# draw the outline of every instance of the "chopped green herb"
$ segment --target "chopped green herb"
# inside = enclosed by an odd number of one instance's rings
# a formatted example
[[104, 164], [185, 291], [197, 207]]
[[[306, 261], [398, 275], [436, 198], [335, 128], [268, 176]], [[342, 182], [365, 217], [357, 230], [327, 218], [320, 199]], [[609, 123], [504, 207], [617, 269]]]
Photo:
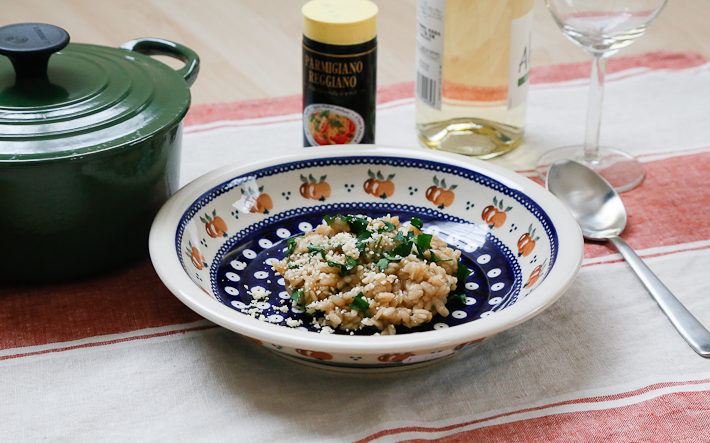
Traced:
[[311, 244], [310, 244], [307, 249], [308, 249], [308, 253], [312, 253], [311, 254], [319, 252], [323, 252], [325, 251], [325, 247], [323, 246], [318, 246]]
[[371, 317], [368, 311], [369, 307], [369, 303], [365, 300], [362, 291], [361, 293], [353, 297], [353, 302], [349, 306], [352, 310], [362, 311], [366, 317]]
[[366, 249], [369, 242], [365, 242], [365, 240], [369, 239], [372, 233], [370, 231], [366, 231], [362, 233], [357, 237], [356, 247], [360, 252], [364, 251]]
[[346, 263], [338, 263], [326, 260], [328, 265], [332, 267], [338, 267], [341, 269], [338, 275], [342, 276], [349, 275], [352, 270], [358, 265], [357, 260], [351, 257], [346, 255]]
[[419, 258], [423, 260], [425, 259], [424, 252], [431, 248], [431, 244], [432, 234], [421, 234], [414, 237], [414, 241], [417, 247], [417, 251]]
[[450, 302], [456, 300], [460, 302], [465, 304], [466, 298], [465, 294], [461, 293], [450, 293], [447, 298], [447, 302]]
[[359, 217], [348, 215], [346, 216], [339, 214], [332, 217], [327, 216], [323, 218], [330, 225], [335, 218], [339, 218], [349, 224], [350, 231], [356, 235], [358, 235], [366, 231], [369, 221], [364, 217]]
[[357, 236], [357, 240], [360, 241], [362, 241], [370, 238], [372, 234], [373, 233], [369, 231], [365, 231], [363, 232]]
[[382, 258], [377, 262], [377, 266], [381, 272], [387, 269], [389, 265], [390, 260], [389, 260], [386, 258]]
[[397, 227], [393, 224], [389, 222], [385, 221], [383, 221], [384, 225], [384, 227], [378, 229], [378, 233], [386, 232], [390, 232], [395, 230], [396, 228]]
[[295, 250], [297, 246], [297, 239], [301, 237], [292, 237], [287, 240], [287, 248], [285, 252], [286, 256], [288, 256], [292, 254]]
[[423, 223], [421, 219], [414, 217], [410, 220], [411, 225], [419, 229], [420, 231], [423, 227]]
[[345, 268], [341, 271], [341, 275], [345, 271], [347, 273], [345, 275], [349, 274], [358, 264], [357, 260], [351, 257], [346, 255], [346, 259]]
[[346, 220], [349, 224], [350, 229], [355, 235], [359, 235], [366, 231], [369, 224], [369, 222], [366, 218], [362, 217], [356, 217], [348, 216]]
[[457, 277], [458, 281], [458, 286], [463, 289], [464, 283], [465, 281], [470, 274], [472, 274], [472, 271], [465, 266], [462, 262], [460, 258], [458, 261]]
[[379, 249], [382, 242], [383, 236], [380, 236], [375, 248], [375, 252], [377, 252]]
[[303, 289], [297, 289], [292, 293], [290, 298], [300, 304], [304, 303], [303, 297], [304, 299], [304, 293]]
[[324, 222], [325, 220], [328, 225], [331, 225], [333, 221], [333, 218], [327, 215], [324, 216]]
[[343, 127], [343, 126], [339, 119], [334, 118], [329, 120], [331, 126], [336, 127]]
[[394, 239], [394, 240], [402, 243], [393, 248], [392, 253], [399, 256], [404, 257], [408, 256], [411, 252], [413, 244], [414, 234], [411, 230], [405, 235], [402, 231], [398, 231]]
[[452, 259], [442, 259], [437, 257], [433, 251], [431, 251], [430, 254], [430, 261], [435, 263], [438, 262], [448, 261], [452, 261]]
[[403, 243], [399, 245], [392, 249], [392, 253], [401, 257], [405, 257], [409, 255], [410, 255], [411, 251], [413, 245], [411, 241], [409, 242]]
[[422, 234], [415, 236], [415, 240], [418, 250], [419, 248], [422, 252], [431, 248], [431, 243], [432, 235], [430, 234]]

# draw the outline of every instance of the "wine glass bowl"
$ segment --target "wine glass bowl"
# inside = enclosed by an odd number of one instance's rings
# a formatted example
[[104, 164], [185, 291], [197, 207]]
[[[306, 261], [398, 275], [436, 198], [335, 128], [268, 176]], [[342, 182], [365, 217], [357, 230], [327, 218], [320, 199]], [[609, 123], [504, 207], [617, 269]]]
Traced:
[[620, 49], [629, 45], [644, 33], [647, 28], [653, 23], [665, 4], [667, 0], [627, 0], [623, 1], [603, 0], [546, 0], [546, 4], [554, 20], [566, 36], [573, 42], [590, 52], [602, 52], [609, 56]]
[[598, 146], [607, 58], [629, 45], [642, 35], [655, 20], [668, 0], [546, 0], [547, 7], [555, 21], [566, 37], [592, 55], [594, 59], [592, 66], [585, 138], [583, 145], [554, 149], [542, 155], [538, 162], [536, 169], [539, 175], [544, 179], [550, 166], [556, 161], [562, 159], [569, 159], [581, 162], [604, 176], [618, 192], [630, 189], [640, 184], [646, 174], [642, 164], [631, 155], [617, 149]]

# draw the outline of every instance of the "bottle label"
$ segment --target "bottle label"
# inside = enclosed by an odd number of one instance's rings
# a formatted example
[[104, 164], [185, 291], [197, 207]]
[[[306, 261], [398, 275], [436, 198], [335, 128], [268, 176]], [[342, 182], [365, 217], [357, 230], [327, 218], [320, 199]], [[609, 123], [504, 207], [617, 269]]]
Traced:
[[343, 46], [326, 44], [311, 40], [304, 36], [303, 43], [303, 106], [304, 146], [365, 143], [370, 144], [375, 142], [376, 84], [376, 65], [377, 43], [376, 38], [361, 44]]
[[416, 59], [416, 95], [423, 102], [435, 109], [441, 110], [443, 81], [444, 34], [446, 0], [419, 0], [417, 4], [417, 29], [416, 42], [417, 46]]
[[533, 11], [513, 20], [511, 27], [511, 39], [508, 82], [508, 109], [512, 109], [526, 102], [529, 82], [530, 60], [531, 41], [533, 21]]

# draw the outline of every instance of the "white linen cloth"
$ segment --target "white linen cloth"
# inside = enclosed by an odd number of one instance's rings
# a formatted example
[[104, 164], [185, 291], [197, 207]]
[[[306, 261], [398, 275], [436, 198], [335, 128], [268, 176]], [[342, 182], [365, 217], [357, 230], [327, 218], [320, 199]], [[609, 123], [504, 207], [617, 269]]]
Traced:
[[[573, 286], [556, 304], [530, 321], [488, 339], [475, 349], [425, 368], [386, 374], [347, 374], [308, 367], [284, 359], [231, 332], [201, 320], [59, 342], [0, 348], [0, 441], [130, 442], [333, 442], [356, 441], [388, 442], [418, 439], [456, 441], [710, 441], [710, 361], [697, 356], [680, 337], [621, 257], [606, 246], [593, 246]], [[601, 141], [639, 156], [649, 169], [648, 182], [623, 197], [634, 201], [631, 223], [638, 222], [637, 248], [653, 271], [704, 324], [710, 327], [710, 280], [706, 269], [710, 259], [710, 202], [701, 190], [710, 186], [710, 124], [710, 64], [689, 64], [671, 69], [638, 67], [608, 75]], [[273, 157], [301, 146], [301, 114], [290, 113], [250, 119], [221, 119], [186, 125], [182, 161], [183, 184], [217, 167], [252, 156]], [[530, 175], [536, 157], [546, 149], [578, 143], [583, 139], [588, 81], [578, 79], [535, 83], [530, 88], [525, 144], [495, 162]], [[414, 106], [411, 97], [381, 103], [377, 115], [377, 144], [418, 148], [414, 129]], [[679, 226], [665, 239], [669, 225], [661, 219], [642, 223], [646, 207], [650, 213], [676, 211], [680, 220], [691, 220], [687, 236]], [[690, 184], [701, 194], [682, 194], [687, 171], [700, 168], [706, 182]], [[648, 189], [669, 189], [666, 195], [648, 195]], [[681, 192], [684, 201], [673, 200]]]

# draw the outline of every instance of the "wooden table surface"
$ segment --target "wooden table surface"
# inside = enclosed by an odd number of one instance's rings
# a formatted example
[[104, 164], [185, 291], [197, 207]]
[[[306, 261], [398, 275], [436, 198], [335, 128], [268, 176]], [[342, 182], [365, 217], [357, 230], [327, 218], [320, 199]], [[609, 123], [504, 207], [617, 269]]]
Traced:
[[[73, 42], [115, 46], [138, 37], [158, 37], [181, 43], [196, 51], [201, 56], [201, 71], [197, 81], [192, 88], [193, 104], [216, 103], [297, 94], [301, 92], [301, 6], [306, 0], [65, 0], [0, 0], [0, 25], [24, 22], [43, 22], [57, 25], [67, 30]], [[641, 39], [621, 51], [619, 55], [639, 54], [654, 51], [694, 51], [710, 59], [710, 27], [706, 24], [710, 13], [710, 3], [706, 0], [670, 0], [657, 21]], [[414, 80], [416, 0], [376, 0], [380, 11], [378, 17], [378, 85]], [[536, 0], [532, 58], [533, 66], [590, 60], [590, 56], [567, 40], [554, 23], [542, 0]]]

